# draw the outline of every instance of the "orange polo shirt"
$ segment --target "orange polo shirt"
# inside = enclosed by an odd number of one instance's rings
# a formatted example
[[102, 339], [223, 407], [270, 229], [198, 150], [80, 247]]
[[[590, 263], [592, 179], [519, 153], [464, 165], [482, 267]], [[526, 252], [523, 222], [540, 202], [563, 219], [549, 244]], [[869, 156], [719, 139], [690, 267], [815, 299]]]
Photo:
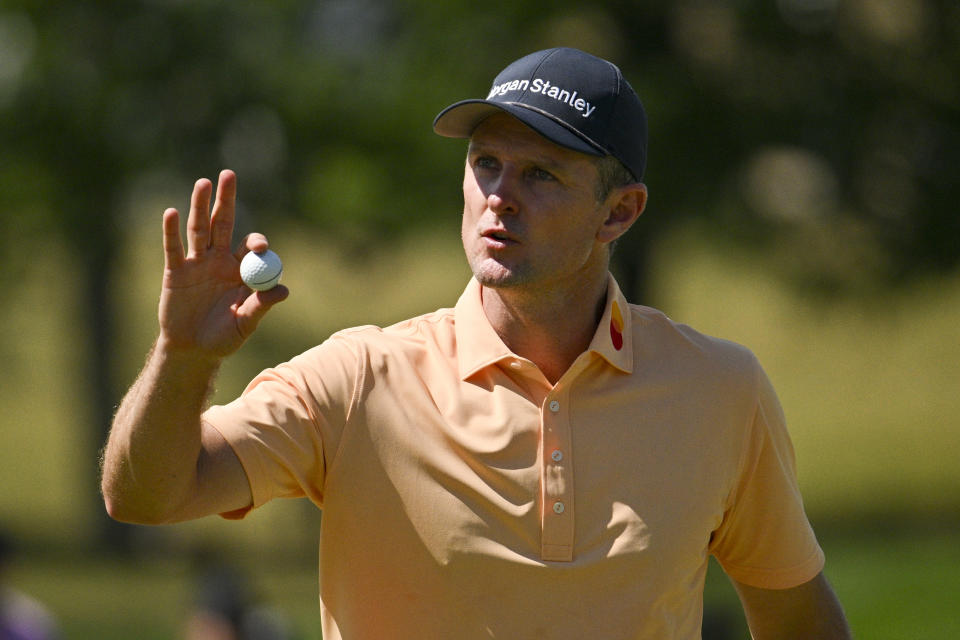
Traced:
[[255, 378], [238, 400], [204, 414], [234, 447], [248, 475], [256, 508], [272, 498], [306, 496], [323, 509], [320, 551], [321, 622], [324, 640], [520, 638], [699, 639], [703, 583], [711, 553], [734, 579], [761, 588], [787, 588], [808, 581], [821, 570], [824, 558], [804, 513], [795, 478], [794, 455], [775, 393], [754, 356], [742, 346], [702, 335], [650, 308], [628, 304], [611, 276], [605, 310], [592, 343], [554, 386], [531, 363], [507, 350], [481, 310], [481, 286], [472, 279], [456, 305], [385, 328], [361, 327], [339, 332], [319, 346]]

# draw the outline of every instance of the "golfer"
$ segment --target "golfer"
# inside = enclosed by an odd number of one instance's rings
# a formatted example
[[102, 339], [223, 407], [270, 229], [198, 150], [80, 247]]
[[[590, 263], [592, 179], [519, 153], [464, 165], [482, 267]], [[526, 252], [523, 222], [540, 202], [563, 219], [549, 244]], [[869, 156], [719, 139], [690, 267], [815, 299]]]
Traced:
[[750, 350], [675, 322], [657, 310], [628, 302], [609, 271], [611, 245], [633, 225], [645, 208], [646, 116], [640, 100], [615, 65], [578, 50], [559, 48], [533, 53], [510, 64], [494, 81], [488, 97], [456, 103], [440, 113], [433, 125], [439, 135], [469, 140], [463, 183], [462, 243], [473, 276], [455, 305], [390, 326], [350, 328], [254, 378], [239, 398], [224, 406], [206, 407], [218, 366], [248, 338], [268, 310], [288, 294], [284, 287], [253, 293], [239, 281], [239, 257], [267, 247], [266, 237], [255, 233], [231, 250], [236, 176], [224, 170], [215, 191], [207, 179], [195, 183], [183, 249], [176, 210], [163, 214], [165, 266], [159, 311], [160, 334], [146, 364], [116, 414], [104, 456], [102, 486], [108, 512], [120, 520], [154, 525], [215, 514], [236, 519], [276, 497], [306, 497], [323, 510], [320, 538], [320, 621], [324, 640], [539, 638], [689, 640], [700, 638], [707, 559], [713, 554], [733, 581], [755, 639], [849, 638], [842, 609], [822, 573], [825, 559], [802, 507], [785, 420], [771, 384]]

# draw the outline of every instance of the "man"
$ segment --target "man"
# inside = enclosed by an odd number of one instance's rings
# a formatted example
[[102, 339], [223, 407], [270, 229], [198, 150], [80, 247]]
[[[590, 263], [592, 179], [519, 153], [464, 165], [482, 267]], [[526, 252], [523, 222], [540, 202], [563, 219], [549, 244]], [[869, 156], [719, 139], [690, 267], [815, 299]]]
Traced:
[[576, 50], [562, 48], [533, 53], [511, 64], [496, 78], [488, 98], [457, 103], [440, 113], [433, 126], [443, 136], [470, 138], [464, 176], [463, 248], [474, 276], [454, 309], [443, 309], [387, 328], [361, 327], [337, 333], [321, 345], [259, 375], [234, 403], [202, 410], [218, 364], [247, 338], [268, 309], [288, 295], [283, 287], [251, 294], [239, 281], [238, 260], [246, 250], [263, 250], [267, 239], [255, 233], [231, 253], [235, 176], [222, 172], [210, 216], [211, 183], [201, 179], [194, 189], [183, 254], [175, 209], [164, 213], [165, 273], [160, 305], [160, 336], [144, 370], [118, 410], [105, 454], [103, 488], [108, 510], [117, 519], [148, 523], [172, 522], [216, 513], [235, 518], [275, 497], [307, 496], [324, 510], [320, 559], [323, 638], [699, 638], [707, 557], [714, 554], [734, 581], [755, 638], [847, 638], [843, 612], [821, 572], [824, 558], [803, 511], [795, 479], [793, 454], [775, 394], [752, 354], [740, 346], [702, 335], [650, 308], [628, 304], [608, 271], [611, 245], [637, 220], [645, 206], [646, 119], [641, 102], [613, 64]]

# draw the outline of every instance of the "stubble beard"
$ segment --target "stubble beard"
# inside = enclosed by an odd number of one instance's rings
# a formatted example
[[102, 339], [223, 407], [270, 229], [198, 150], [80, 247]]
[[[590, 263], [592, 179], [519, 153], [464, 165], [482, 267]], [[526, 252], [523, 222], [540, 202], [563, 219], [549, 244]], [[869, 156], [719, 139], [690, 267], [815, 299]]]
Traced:
[[511, 288], [527, 284], [530, 279], [529, 266], [522, 264], [506, 264], [482, 246], [472, 244], [478, 241], [465, 231], [462, 234], [462, 244], [469, 267], [475, 279], [483, 286], [489, 288]]
[[503, 289], [515, 288], [527, 284], [530, 278], [523, 268], [509, 267], [489, 257], [480, 258], [478, 265], [471, 261], [470, 267], [474, 277], [481, 285], [488, 288]]

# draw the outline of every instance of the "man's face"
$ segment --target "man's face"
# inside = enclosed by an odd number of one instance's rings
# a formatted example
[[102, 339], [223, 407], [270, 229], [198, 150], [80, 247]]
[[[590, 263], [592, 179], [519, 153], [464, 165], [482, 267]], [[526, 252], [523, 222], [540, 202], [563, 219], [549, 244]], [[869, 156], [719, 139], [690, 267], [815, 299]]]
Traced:
[[606, 246], [596, 238], [609, 210], [596, 200], [597, 169], [591, 157], [554, 144], [508, 114], [494, 114], [480, 124], [471, 137], [463, 182], [464, 204], [462, 240], [470, 268], [479, 282], [488, 287], [535, 286], [547, 292], [552, 287], [568, 287], [606, 273], [608, 257]]

